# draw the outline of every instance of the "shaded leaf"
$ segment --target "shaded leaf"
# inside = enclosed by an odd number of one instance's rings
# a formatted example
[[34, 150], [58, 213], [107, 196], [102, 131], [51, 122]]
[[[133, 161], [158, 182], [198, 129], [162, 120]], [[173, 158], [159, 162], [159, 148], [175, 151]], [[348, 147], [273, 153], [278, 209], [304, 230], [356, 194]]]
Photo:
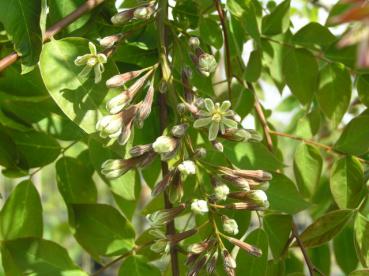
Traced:
[[355, 252], [354, 237], [354, 230], [350, 227], [346, 227], [341, 233], [334, 238], [333, 242], [333, 246], [335, 258], [338, 265], [345, 274], [348, 274], [356, 268], [358, 264], [358, 260], [356, 254], [352, 254]]
[[369, 222], [367, 218], [360, 214], [359, 213], [355, 220], [354, 230], [355, 234], [355, 246], [357, 255], [361, 263], [364, 267], [368, 267], [369, 263]]
[[200, 31], [200, 35], [201, 39], [205, 41], [205, 43], [206, 43], [218, 49], [220, 49], [221, 48], [223, 44], [223, 40], [222, 31], [218, 23], [215, 21], [209, 18], [201, 18], [199, 25]]
[[280, 33], [284, 33], [288, 28], [290, 23], [289, 20], [289, 16], [290, 0], [285, 0], [280, 4], [276, 7], [274, 9], [271, 13], [265, 16], [262, 21], [262, 33], [266, 35], [275, 35]]
[[152, 265], [150, 265], [148, 260], [143, 256], [138, 255], [134, 255], [127, 258], [122, 264], [119, 270], [119, 276], [133, 275], [138, 276], [160, 276], [161, 274], [160, 270]]

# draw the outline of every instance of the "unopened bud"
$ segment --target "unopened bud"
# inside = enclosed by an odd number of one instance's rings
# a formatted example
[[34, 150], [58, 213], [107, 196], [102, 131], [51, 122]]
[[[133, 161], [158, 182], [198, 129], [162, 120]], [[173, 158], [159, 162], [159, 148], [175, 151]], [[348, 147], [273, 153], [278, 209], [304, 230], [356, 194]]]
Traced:
[[183, 103], [181, 103], [177, 105], [177, 111], [180, 115], [184, 114], [187, 110], [187, 106]]
[[149, 19], [153, 13], [154, 11], [152, 7], [139, 7], [134, 10], [134, 18], [137, 19]]
[[239, 232], [238, 226], [237, 222], [233, 219], [231, 219], [226, 216], [222, 216], [223, 230], [227, 233], [234, 235], [237, 235]]
[[252, 190], [247, 193], [247, 197], [258, 205], [262, 207], [267, 208], [269, 207], [269, 204], [267, 196], [265, 192], [261, 190]]
[[129, 151], [129, 152], [132, 157], [136, 157], [140, 156], [149, 151], [152, 150], [152, 146], [151, 144], [148, 144], [144, 145], [140, 145], [132, 147]]
[[130, 168], [127, 163], [126, 160], [120, 159], [108, 159], [110, 160], [106, 160], [102, 165], [101, 173], [107, 177], [107, 178], [112, 179], [116, 178], [126, 173]]
[[192, 174], [196, 174], [196, 166], [194, 162], [190, 160], [185, 160], [187, 161], [184, 161], [180, 164], [178, 165], [178, 169], [181, 173], [182, 175], [186, 176]]
[[236, 262], [229, 252], [227, 251], [229, 250], [224, 249], [222, 252], [223, 261], [224, 265], [224, 268], [228, 275], [235, 275], [235, 268], [237, 267]]
[[230, 191], [228, 186], [224, 184], [220, 184], [214, 188], [214, 195], [217, 201], [218, 200], [226, 200], [228, 195]]
[[191, 206], [191, 210], [196, 214], [203, 215], [209, 211], [207, 201], [203, 200], [200, 200], [196, 199], [192, 202]]
[[196, 37], [191, 37], [188, 42], [190, 47], [194, 48], [195, 49], [199, 47], [200, 45], [200, 40]]
[[194, 102], [194, 105], [199, 108], [202, 109], [205, 107], [205, 100], [203, 98], [199, 97], [197, 97]]
[[270, 183], [268, 182], [263, 182], [265, 183], [260, 183], [260, 184], [256, 186], [256, 188], [263, 191], [267, 191], [269, 189]]
[[215, 251], [206, 265], [206, 270], [209, 275], [212, 275], [214, 273], [216, 266], [218, 258], [218, 251]]
[[217, 64], [215, 57], [213, 55], [206, 53], [204, 53], [200, 55], [198, 59], [198, 68], [201, 73], [206, 76], [208, 76], [216, 70]]
[[186, 205], [182, 203], [177, 207], [169, 209], [160, 210], [153, 213], [147, 216], [147, 218], [149, 221], [152, 227], [159, 227], [171, 221], [179, 214], [184, 210], [185, 206]]
[[222, 143], [218, 141], [214, 140], [213, 142], [212, 140], [212, 144], [214, 148], [220, 152], [223, 152], [224, 148]]
[[170, 245], [168, 241], [164, 239], [159, 239], [161, 240], [158, 240], [150, 246], [150, 248], [153, 252], [160, 253], [169, 253], [170, 249]]
[[207, 152], [205, 148], [201, 147], [197, 149], [196, 149], [194, 153], [193, 158], [201, 159], [206, 157]]
[[259, 257], [262, 255], [262, 251], [260, 249], [253, 246], [240, 240], [236, 239], [232, 237], [227, 237], [225, 238], [233, 244], [237, 246], [241, 249], [245, 251], [254, 256]]
[[175, 150], [177, 144], [176, 139], [168, 136], [159, 136], [152, 145], [153, 149], [155, 152], [160, 154], [169, 153]]
[[146, 70], [146, 68], [144, 69], [133, 71], [127, 72], [122, 74], [116, 75], [112, 77], [106, 81], [106, 86], [110, 88], [114, 88], [122, 86], [128, 82], [129, 81], [137, 77]]
[[116, 138], [121, 134], [122, 130], [122, 126], [123, 122], [121, 114], [116, 114], [114, 115], [108, 115], [103, 117], [97, 122], [96, 126], [96, 130], [100, 132], [100, 136], [104, 138], [108, 137], [112, 138]]
[[111, 21], [113, 25], [120, 25], [125, 23], [129, 21], [133, 18], [134, 9], [129, 9], [122, 11], [115, 15], [111, 18]]
[[124, 91], [124, 92], [114, 97], [107, 102], [106, 107], [106, 108], [110, 114], [114, 114], [118, 113], [123, 110], [124, 107], [128, 105], [131, 100], [131, 98], [128, 93], [124, 93], [127, 91]]
[[101, 46], [105, 48], [110, 48], [115, 45], [114, 44], [120, 40], [122, 36], [120, 35], [109, 35], [111, 36], [107, 36], [99, 40], [100, 46]]
[[188, 125], [186, 124], [178, 124], [180, 125], [175, 125], [171, 130], [171, 132], [175, 137], [179, 138], [184, 136], [188, 128]]

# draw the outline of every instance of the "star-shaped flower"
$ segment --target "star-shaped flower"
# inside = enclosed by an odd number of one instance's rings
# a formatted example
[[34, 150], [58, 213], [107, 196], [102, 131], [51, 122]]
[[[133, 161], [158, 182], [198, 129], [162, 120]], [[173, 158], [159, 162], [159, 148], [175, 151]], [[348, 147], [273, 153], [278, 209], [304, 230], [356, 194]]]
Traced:
[[200, 118], [195, 121], [193, 126], [196, 128], [204, 127], [209, 125], [209, 130], [208, 139], [211, 141], [215, 140], [218, 134], [219, 130], [224, 135], [226, 128], [238, 128], [238, 123], [231, 118], [235, 115], [234, 110], [230, 110], [231, 105], [230, 101], [224, 101], [220, 106], [220, 103], [215, 103], [210, 99], [208, 98], [204, 100], [205, 110], [199, 110], [198, 114]]
[[85, 77], [89, 74], [93, 67], [94, 70], [95, 76], [95, 83], [96, 83], [100, 82], [102, 75], [104, 71], [104, 66], [103, 64], [107, 62], [107, 58], [105, 54], [99, 53], [97, 53], [97, 51], [96, 47], [93, 43], [89, 42], [89, 45], [90, 53], [82, 56], [78, 56], [74, 61], [75, 65], [80, 66], [81, 66], [85, 65], [80, 74], [80, 76]]

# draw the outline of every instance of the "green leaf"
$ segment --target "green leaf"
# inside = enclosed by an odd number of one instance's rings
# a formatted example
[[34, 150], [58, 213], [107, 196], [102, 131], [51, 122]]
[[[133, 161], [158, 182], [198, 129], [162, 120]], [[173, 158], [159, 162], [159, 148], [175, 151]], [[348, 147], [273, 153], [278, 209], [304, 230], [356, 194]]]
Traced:
[[[48, 26], [52, 26], [63, 18], [68, 15], [80, 6], [86, 1], [82, 0], [48, 0], [47, 2], [49, 10], [48, 14], [47, 19]], [[90, 17], [89, 12], [83, 16], [80, 17], [69, 25], [64, 28], [64, 31], [71, 32], [85, 25]]]
[[349, 106], [351, 97], [351, 77], [349, 72], [342, 64], [338, 64], [330, 63], [323, 67], [324, 68], [320, 71], [319, 86], [317, 97], [318, 101], [321, 108], [325, 115], [331, 120], [332, 120], [333, 126], [337, 126], [341, 122], [342, 118], [347, 110]]
[[232, 163], [240, 168], [247, 169], [261, 169], [265, 170], [274, 171], [279, 169], [283, 167], [283, 164], [261, 143], [237, 143], [224, 141], [223, 143], [224, 147], [224, 153], [228, 159], [229, 158]]
[[18, 184], [11, 193], [0, 212], [0, 240], [9, 240], [27, 237], [42, 237], [43, 228], [42, 209], [40, 197], [36, 189], [31, 181], [27, 180]]
[[285, 274], [285, 266], [284, 261], [280, 261], [276, 262], [275, 260], [269, 260], [268, 262], [267, 271], [265, 275], [268, 276], [284, 276]]
[[97, 199], [97, 190], [94, 182], [92, 179], [92, 174], [89, 169], [81, 160], [69, 157], [63, 157], [58, 160], [55, 166], [56, 166], [57, 181], [59, 190], [67, 204], [80, 203], [95, 203]]
[[286, 53], [282, 64], [284, 77], [286, 82], [292, 93], [303, 105], [309, 104], [312, 100], [313, 96], [317, 89], [318, 75], [318, 65], [315, 57], [307, 50], [299, 48], [290, 48]]
[[347, 157], [337, 160], [334, 164], [332, 168], [332, 172], [330, 180], [330, 186], [333, 197], [338, 206], [342, 209], [347, 208], [356, 208], [361, 201], [363, 197], [366, 187], [364, 180], [363, 169], [361, 164], [355, 157], [347, 156]]
[[319, 183], [320, 178], [322, 170], [323, 161], [321, 156], [319, 150], [313, 146], [302, 143], [296, 149], [294, 157], [294, 172], [296, 179], [296, 181], [300, 191], [305, 197], [310, 198], [313, 196], [315, 192]]
[[326, 275], [330, 275], [331, 259], [330, 250], [329, 246], [326, 244], [321, 246], [309, 249], [308, 253], [312, 262], [316, 268], [317, 268], [321, 271]]
[[16, 149], [16, 146], [14, 142], [9, 135], [8, 135], [3, 131], [0, 128], [0, 165], [6, 167], [11, 167], [15, 166], [18, 162], [19, 156], [18, 158], [18, 153]]
[[263, 225], [266, 233], [268, 237], [269, 245], [273, 255], [274, 259], [280, 258], [284, 250], [290, 235], [292, 223], [292, 218], [290, 215], [278, 214], [266, 214], [263, 219]]
[[35, 131], [23, 132], [13, 130], [8, 132], [11, 137], [16, 145], [18, 151], [21, 159], [23, 159], [26, 167], [31, 168], [40, 167], [48, 164], [52, 162], [57, 158], [60, 153], [61, 148], [56, 139], [44, 133]]
[[115, 66], [111, 63], [105, 64], [105, 70], [102, 81], [95, 85], [93, 79], [93, 72], [91, 72], [88, 78], [81, 77], [80, 73], [83, 67], [75, 66], [74, 61], [77, 56], [83, 55], [88, 53], [88, 40], [80, 38], [67, 38], [59, 40], [53, 40], [44, 45], [40, 59], [40, 64], [41, 74], [45, 84], [51, 96], [61, 109], [71, 120], [77, 124], [87, 133], [92, 133], [96, 131], [95, 127], [96, 123], [105, 111], [105, 107], [103, 101], [109, 91], [105, 84], [106, 80], [117, 73]]
[[280, 174], [273, 174], [273, 178], [270, 182], [270, 188], [266, 191], [270, 205], [270, 209], [278, 211], [285, 212], [289, 214], [294, 214], [306, 209], [309, 205], [302, 197], [299, 193], [295, 185], [289, 178], [284, 175]]
[[357, 77], [356, 85], [359, 96], [360, 101], [365, 105], [368, 107], [369, 107], [369, 74], [362, 74]]
[[268, 241], [267, 236], [262, 229], [257, 229], [252, 232], [246, 237], [245, 242], [250, 244], [262, 250], [262, 256], [258, 257], [253, 256], [241, 249], [239, 250], [236, 261], [237, 261], [237, 266], [236, 271], [237, 275], [263, 275], [266, 273], [268, 254]]
[[360, 116], [351, 120], [344, 130], [340, 137], [334, 146], [334, 149], [341, 152], [349, 154], [358, 155], [366, 154], [369, 150], [369, 116]]
[[88, 274], [84, 272], [76, 265], [72, 261], [68, 254], [66, 249], [51, 241], [34, 238], [26, 238], [3, 242], [1, 251], [4, 268], [6, 275], [18, 276], [27, 275], [48, 276], [52, 275], [75, 276], [87, 276]]
[[104, 255], [105, 256], [114, 256], [124, 254], [133, 248], [135, 235], [132, 227], [129, 221], [124, 217], [114, 208], [109, 205], [101, 204], [71, 204], [72, 213], [71, 220], [71, 225], [74, 229], [74, 235], [76, 239], [81, 245], [87, 251], [94, 256]]
[[318, 45], [325, 48], [334, 43], [337, 39], [329, 30], [327, 27], [321, 25], [321, 24], [314, 22], [310, 22], [296, 32], [293, 37], [293, 42], [300, 45], [310, 47], [317, 45]]
[[356, 254], [352, 254], [355, 252], [354, 237], [354, 230], [350, 227], [346, 227], [341, 233], [334, 238], [333, 242], [333, 246], [335, 258], [338, 265], [345, 274], [347, 275], [357, 267], [358, 261]]
[[219, 24], [215, 21], [209, 18], [201, 18], [199, 25], [201, 39], [205, 41], [205, 43], [206, 43], [218, 49], [220, 49], [221, 48], [223, 44], [223, 40], [222, 31]]
[[150, 265], [148, 259], [143, 256], [138, 255], [134, 255], [127, 258], [122, 264], [119, 270], [119, 276], [133, 275], [138, 276], [160, 276], [161, 274], [160, 270], [152, 265]]
[[264, 17], [262, 21], [262, 33], [266, 35], [274, 35], [286, 32], [289, 26], [290, 22], [289, 23], [289, 18], [290, 0], [285, 0], [279, 5], [269, 14]]
[[247, 0], [243, 1], [237, 0], [227, 0], [227, 7], [233, 16], [238, 19], [242, 27], [256, 42], [260, 42], [260, 35], [258, 19], [258, 15], [257, 8], [252, 0]]
[[248, 63], [245, 69], [244, 76], [245, 80], [248, 81], [253, 82], [257, 80], [260, 76], [262, 68], [261, 58], [262, 56], [261, 50], [258, 49], [251, 52], [250, 55]]
[[352, 210], [336, 210], [328, 213], [319, 218], [306, 228], [300, 236], [301, 239], [306, 248], [310, 248], [319, 246], [326, 243], [342, 231], [346, 225], [350, 222], [356, 212]]
[[40, 0], [29, 1], [27, 0], [18, 0], [12, 1], [0, 1], [0, 22], [3, 24], [8, 35], [13, 42], [15, 50], [22, 58], [22, 64], [30, 67], [36, 64], [42, 47], [42, 38], [40, 24], [41, 2]]
[[362, 270], [357, 270], [350, 273], [349, 276], [368, 276], [369, 274], [369, 269], [360, 269]]
[[369, 263], [369, 234], [368, 236], [369, 230], [369, 222], [367, 218], [360, 214], [359, 213], [355, 220], [354, 230], [355, 232], [355, 246], [357, 255], [361, 263], [364, 267], [368, 267]]

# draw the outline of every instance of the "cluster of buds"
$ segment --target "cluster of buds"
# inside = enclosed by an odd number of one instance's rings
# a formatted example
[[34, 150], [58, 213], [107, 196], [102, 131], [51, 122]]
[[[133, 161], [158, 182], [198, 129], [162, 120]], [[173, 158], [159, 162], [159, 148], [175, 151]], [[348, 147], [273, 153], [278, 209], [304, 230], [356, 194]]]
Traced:
[[215, 58], [214, 56], [203, 51], [200, 46], [200, 42], [198, 38], [196, 37], [191, 37], [189, 40], [189, 45], [193, 51], [193, 54], [191, 54], [191, 58], [196, 65], [199, 72], [206, 76], [208, 76], [215, 71], [217, 67], [217, 63]]
[[104, 65], [107, 61], [107, 59], [106, 55], [102, 53], [98, 53], [96, 47], [93, 43], [89, 42], [88, 44], [90, 52], [89, 54], [86, 54], [82, 56], [78, 56], [74, 61], [75, 65], [80, 66], [85, 66], [82, 70], [79, 75], [80, 76], [84, 78], [88, 76], [92, 69], [94, 70], [95, 78], [95, 83], [101, 82], [102, 74], [104, 71]]
[[168, 223], [173, 220], [185, 209], [186, 205], [182, 203], [178, 205], [178, 207], [167, 209], [159, 210], [153, 213], [146, 216], [146, 217], [149, 221], [151, 227], [155, 228], [160, 227]]
[[136, 78], [145, 72], [147, 72], [139, 78], [127, 89], [125, 89], [119, 94], [108, 101], [106, 105], [106, 109], [110, 114], [103, 117], [97, 122], [96, 129], [100, 132], [100, 136], [104, 138], [110, 137], [110, 143], [113, 143], [116, 139], [122, 145], [126, 144], [131, 134], [133, 125], [135, 125], [142, 128], [144, 120], [150, 115], [154, 94], [154, 84], [152, 80], [143, 100], [136, 104], [131, 104], [132, 101], [153, 73], [157, 66], [153, 66], [139, 70], [125, 73], [114, 76], [105, 82], [108, 88], [115, 88], [124, 86], [127, 82]]
[[124, 10], [115, 15], [111, 18], [111, 22], [115, 25], [121, 25], [135, 19], [138, 20], [146, 20], [148, 19], [154, 14], [155, 10], [154, 5], [155, 7], [155, 1], [151, 1], [153, 2], [146, 3], [137, 7]]
[[187, 275], [193, 276], [198, 275], [201, 269], [205, 268], [209, 275], [214, 272], [218, 258], [217, 240], [213, 238], [210, 238], [202, 242], [190, 245], [187, 250], [188, 254], [187, 253], [186, 265], [189, 267]]

